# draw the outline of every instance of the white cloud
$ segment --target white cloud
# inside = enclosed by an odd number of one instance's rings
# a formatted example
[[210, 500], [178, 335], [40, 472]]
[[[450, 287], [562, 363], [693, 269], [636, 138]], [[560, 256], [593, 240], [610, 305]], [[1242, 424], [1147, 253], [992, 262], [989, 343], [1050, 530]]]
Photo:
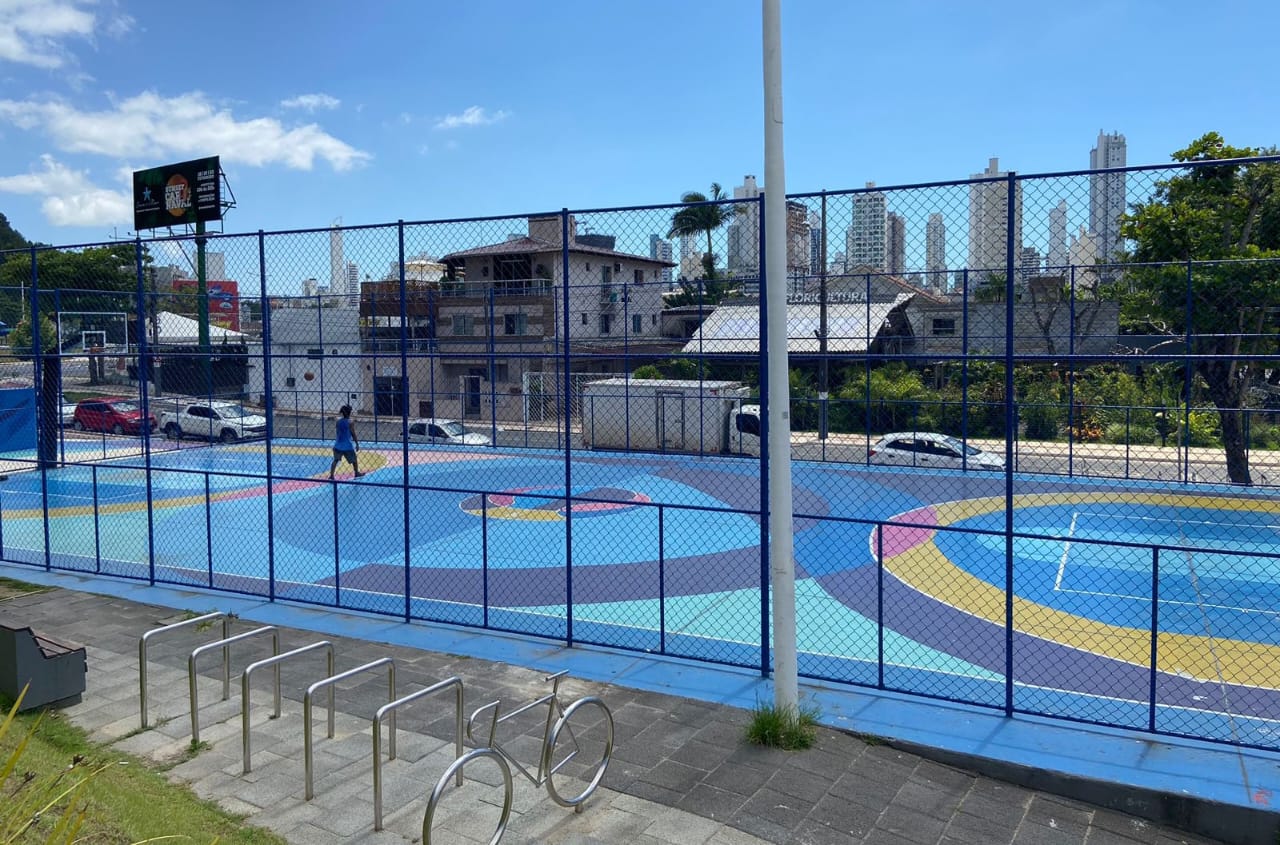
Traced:
[[130, 193], [101, 188], [93, 184], [85, 173], [73, 170], [46, 154], [42, 158], [43, 170], [12, 176], [0, 176], [0, 192], [43, 196], [42, 209], [48, 221], [59, 226], [97, 226], [115, 224], [129, 224], [133, 218]]
[[304, 110], [308, 112], [314, 112], [318, 110], [332, 110], [337, 108], [342, 104], [340, 100], [329, 95], [321, 93], [315, 94], [306, 94], [282, 101], [280, 104], [282, 108]]
[[280, 164], [293, 169], [310, 170], [317, 159], [325, 161], [336, 171], [344, 171], [367, 162], [372, 156], [332, 136], [315, 124], [287, 127], [274, 118], [237, 119], [228, 109], [215, 105], [200, 91], [167, 98], [150, 91], [113, 104], [111, 111], [85, 112], [65, 103], [40, 100], [0, 100], [0, 121], [7, 121], [20, 128], [45, 132], [61, 150], [145, 161], [161, 161], [219, 154], [225, 161], [256, 166]]
[[[70, 60], [64, 44], [70, 38], [88, 39], [93, 35], [98, 22], [96, 16], [84, 7], [91, 4], [85, 0], [0, 0], [0, 60], [50, 69], [60, 68]], [[133, 22], [126, 16], [107, 22], [107, 31], [113, 34], [119, 31], [122, 22], [126, 30]]]
[[482, 106], [470, 106], [460, 114], [448, 115], [438, 121], [433, 128], [440, 129], [453, 129], [463, 127], [481, 126], [497, 123], [511, 115], [508, 111], [500, 110], [489, 114]]

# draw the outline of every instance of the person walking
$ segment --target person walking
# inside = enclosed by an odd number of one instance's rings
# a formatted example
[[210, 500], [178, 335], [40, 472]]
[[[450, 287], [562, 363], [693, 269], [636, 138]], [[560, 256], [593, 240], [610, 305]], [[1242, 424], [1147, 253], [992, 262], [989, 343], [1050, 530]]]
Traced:
[[364, 475], [359, 469], [357, 452], [359, 441], [351, 417], [352, 409], [350, 405], [343, 405], [340, 409], [340, 415], [336, 423], [336, 437], [333, 446], [333, 458], [329, 473], [329, 479], [334, 480], [334, 472], [340, 462], [344, 459], [350, 463], [354, 470], [354, 477], [358, 478]]

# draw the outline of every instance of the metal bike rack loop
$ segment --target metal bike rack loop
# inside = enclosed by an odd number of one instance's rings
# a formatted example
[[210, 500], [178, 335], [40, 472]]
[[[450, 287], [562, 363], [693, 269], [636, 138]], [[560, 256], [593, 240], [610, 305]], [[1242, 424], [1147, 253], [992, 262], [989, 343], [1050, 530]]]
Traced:
[[485, 757], [496, 760], [503, 776], [504, 798], [502, 812], [493, 836], [487, 845], [497, 845], [502, 837], [508, 825], [513, 799], [513, 781], [511, 772], [505, 755], [491, 748], [479, 748], [471, 751], [455, 760], [446, 770], [433, 789], [424, 815], [421, 839], [423, 845], [431, 845], [431, 825], [436, 808], [450, 777], [456, 773], [459, 785], [462, 781], [463, 769], [467, 763], [474, 759]]
[[[231, 644], [267, 634], [271, 635], [273, 643], [273, 654], [279, 654], [279, 630], [274, 626], [265, 626], [201, 646], [192, 651], [188, 659], [188, 673], [191, 708], [192, 742], [199, 743], [198, 690], [196, 678], [196, 664], [199, 656], [215, 649], [224, 649], [224, 685], [222, 701], [230, 698], [229, 679], [226, 668], [229, 664], [229, 648]], [[279, 674], [277, 669], [276, 680], [277, 690], [279, 686]]]
[[[212, 623], [221, 619], [222, 625], [222, 638], [224, 642], [230, 635], [229, 629], [230, 615], [223, 612], [212, 612], [173, 624], [145, 631], [139, 640], [139, 673], [141, 725], [144, 729], [148, 727], [148, 691], [147, 652], [149, 642], [159, 635], [181, 629]], [[224, 675], [224, 699], [229, 696], [229, 647], [224, 647], [223, 663]]]
[[[334, 657], [333, 644], [329, 641], [318, 641], [256, 662], [246, 667], [241, 676], [242, 704], [241, 708], [243, 764], [242, 771], [246, 774], [251, 771], [251, 738], [249, 710], [250, 706], [250, 688], [251, 676], [254, 670], [271, 666], [275, 668], [276, 676], [273, 719], [281, 716], [281, 694], [279, 678], [280, 664], [290, 659], [318, 650], [324, 650], [327, 655], [327, 677], [333, 676]], [[329, 705], [331, 716], [333, 708], [333, 689], [329, 687]]]
[[[333, 739], [335, 732], [333, 698], [332, 686], [350, 677], [386, 666], [388, 670], [388, 701], [394, 700], [396, 684], [394, 658], [387, 657], [373, 661], [313, 683], [305, 692], [303, 705], [304, 711], [304, 760], [305, 782], [304, 800], [310, 801], [313, 797], [313, 735], [312, 712], [314, 694], [322, 688], [330, 687], [330, 697], [328, 714], [327, 737]], [[393, 736], [395, 732], [395, 715], [392, 711], [390, 721], [390, 728]]]
[[[464, 693], [461, 677], [454, 676], [427, 687], [416, 691], [380, 707], [372, 719], [373, 747], [374, 831], [382, 830], [381, 728], [385, 716], [393, 715], [401, 706], [452, 687], [455, 691], [455, 763], [463, 757], [463, 705]], [[396, 757], [396, 731], [392, 720], [389, 745], [389, 760]], [[462, 767], [458, 766], [456, 771], [457, 783], [460, 787], [464, 781]], [[453, 772], [454, 766], [448, 771]]]

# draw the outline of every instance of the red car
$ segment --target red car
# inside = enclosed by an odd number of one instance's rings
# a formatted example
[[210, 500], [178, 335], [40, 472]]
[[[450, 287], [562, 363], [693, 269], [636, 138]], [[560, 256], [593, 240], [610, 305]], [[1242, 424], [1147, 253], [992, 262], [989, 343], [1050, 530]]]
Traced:
[[[83, 399], [77, 404], [73, 419], [74, 429], [107, 432], [117, 434], [140, 434], [144, 428], [140, 403], [135, 400], [116, 397]], [[153, 432], [157, 425], [155, 416], [149, 413], [145, 429]]]

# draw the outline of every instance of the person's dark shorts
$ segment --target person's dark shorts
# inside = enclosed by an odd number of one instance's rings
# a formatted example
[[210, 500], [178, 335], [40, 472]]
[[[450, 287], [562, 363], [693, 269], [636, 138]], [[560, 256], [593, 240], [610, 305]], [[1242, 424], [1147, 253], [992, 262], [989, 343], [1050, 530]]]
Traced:
[[340, 450], [334, 447], [333, 451], [335, 459], [344, 458], [349, 463], [355, 465], [357, 461], [356, 453], [354, 449], [348, 450]]

